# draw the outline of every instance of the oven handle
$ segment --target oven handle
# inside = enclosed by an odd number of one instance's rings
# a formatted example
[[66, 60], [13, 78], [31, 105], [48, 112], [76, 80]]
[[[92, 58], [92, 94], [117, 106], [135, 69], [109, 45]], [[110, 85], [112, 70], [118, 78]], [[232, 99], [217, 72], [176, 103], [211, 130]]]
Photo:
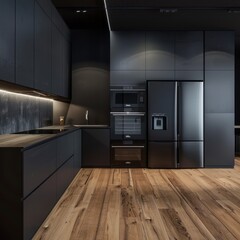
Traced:
[[121, 146], [123, 145], [119, 146], [113, 145], [115, 146], [110, 146], [113, 148], [145, 148], [145, 146], [135, 146], [137, 145], [133, 146]]
[[143, 112], [110, 112], [111, 115], [116, 116], [143, 116], [146, 114]]

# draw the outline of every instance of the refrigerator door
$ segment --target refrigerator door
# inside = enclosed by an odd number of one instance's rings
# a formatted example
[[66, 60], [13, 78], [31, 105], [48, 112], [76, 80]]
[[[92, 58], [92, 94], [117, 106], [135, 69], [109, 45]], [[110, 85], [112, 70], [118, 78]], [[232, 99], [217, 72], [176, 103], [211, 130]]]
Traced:
[[148, 145], [148, 167], [151, 168], [176, 168], [177, 166], [177, 142], [149, 142]]
[[177, 130], [176, 120], [177, 114], [176, 115], [177, 109], [177, 86], [176, 82], [172, 82], [170, 81], [166, 82], [162, 81], [148, 81], [148, 141], [177, 141], [177, 134], [176, 130]]
[[179, 151], [179, 163], [178, 167], [181, 168], [200, 168], [204, 167], [203, 156], [203, 142], [180, 142], [178, 143]]
[[181, 141], [203, 141], [203, 82], [181, 82], [178, 86], [178, 135], [179, 133], [178, 140]]

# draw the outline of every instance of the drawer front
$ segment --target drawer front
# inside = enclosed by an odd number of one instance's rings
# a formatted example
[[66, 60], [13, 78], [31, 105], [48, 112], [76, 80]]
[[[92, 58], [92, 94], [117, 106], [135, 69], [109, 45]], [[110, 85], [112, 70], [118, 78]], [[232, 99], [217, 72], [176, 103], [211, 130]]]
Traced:
[[24, 210], [23, 208], [24, 234], [24, 240], [28, 240], [32, 238], [35, 233], [41, 225], [54, 206], [56, 202], [56, 174], [52, 176], [30, 195], [29, 197], [24, 200], [23, 204]]
[[73, 167], [74, 161], [74, 157], [71, 157], [63, 166], [61, 166], [60, 170], [59, 168], [56, 174], [57, 176], [57, 200], [60, 198], [71, 182], [74, 177], [74, 172]]
[[23, 197], [25, 197], [30, 193], [38, 186], [48, 177], [56, 170], [56, 141], [53, 141], [46, 143], [35, 148], [28, 150], [23, 153]]
[[67, 160], [71, 157], [73, 156], [74, 152], [74, 133], [70, 133], [70, 134], [65, 135], [59, 138], [58, 137], [57, 148], [57, 167], [59, 167]]

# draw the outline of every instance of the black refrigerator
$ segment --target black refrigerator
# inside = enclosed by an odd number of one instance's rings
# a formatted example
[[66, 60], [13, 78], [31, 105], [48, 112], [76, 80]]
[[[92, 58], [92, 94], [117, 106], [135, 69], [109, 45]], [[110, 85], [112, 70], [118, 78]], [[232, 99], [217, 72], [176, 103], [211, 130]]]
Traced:
[[203, 82], [189, 81], [147, 81], [148, 97], [148, 168], [200, 168], [204, 166], [204, 139], [203, 102]]

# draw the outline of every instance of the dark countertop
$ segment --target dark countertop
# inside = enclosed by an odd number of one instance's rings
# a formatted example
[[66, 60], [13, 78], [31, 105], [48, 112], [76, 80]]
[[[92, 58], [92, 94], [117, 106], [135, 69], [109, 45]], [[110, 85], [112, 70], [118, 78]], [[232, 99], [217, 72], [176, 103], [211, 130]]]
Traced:
[[53, 139], [64, 135], [82, 128], [97, 128], [95, 129], [102, 128], [109, 128], [109, 126], [105, 125], [72, 125], [74, 126], [68, 125], [63, 126], [55, 125], [53, 126], [49, 126], [38, 129], [67, 129], [67, 131], [60, 132], [56, 134], [8, 134], [0, 135], [0, 148], [22, 148], [22, 150], [26, 150], [35, 146], [39, 144], [42, 144]]

